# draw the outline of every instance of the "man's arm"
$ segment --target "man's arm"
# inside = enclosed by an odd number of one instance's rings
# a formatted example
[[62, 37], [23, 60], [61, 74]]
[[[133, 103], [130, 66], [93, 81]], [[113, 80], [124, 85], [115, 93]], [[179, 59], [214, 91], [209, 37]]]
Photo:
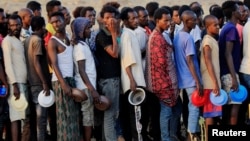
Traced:
[[199, 93], [199, 95], [203, 95], [203, 90], [202, 85], [199, 79], [197, 72], [196, 72], [193, 60], [194, 55], [190, 55], [185, 58], [187, 58], [187, 62], [189, 70], [190, 70], [191, 74], [193, 77], [195, 81], [197, 89], [198, 89]]
[[136, 81], [134, 79], [131, 69], [131, 65], [127, 67], [126, 68], [126, 72], [129, 78], [130, 82], [130, 87], [131, 91], [135, 91], [137, 86]]
[[48, 45], [48, 54], [50, 62], [54, 72], [55, 72], [56, 75], [58, 80], [60, 83], [65, 94], [69, 95], [70, 97], [71, 95], [71, 89], [69, 85], [67, 84], [62, 75], [60, 69], [59, 71], [57, 56], [57, 47], [58, 47], [57, 43], [54, 39], [50, 39]]
[[233, 59], [232, 54], [233, 46], [233, 42], [227, 41], [226, 44], [225, 54], [224, 55], [226, 56], [224, 56], [226, 60], [227, 65], [229, 69], [230, 75], [231, 73], [232, 81], [232, 89], [234, 90], [238, 90], [238, 84], [236, 76], [236, 73], [234, 67]]
[[91, 83], [85, 71], [85, 60], [79, 60], [81, 61], [77, 61], [80, 75], [83, 81], [87, 87], [89, 89], [94, 100], [94, 102], [97, 102], [98, 104], [99, 100], [99, 95], [97, 91], [96, 91], [94, 87]]
[[208, 72], [213, 82], [214, 86], [213, 92], [217, 95], [218, 95], [220, 91], [219, 84], [218, 84], [214, 69], [212, 62], [212, 57], [211, 53], [212, 51], [209, 45], [205, 45], [207, 46], [203, 47], [203, 51], [205, 63], [208, 70]]

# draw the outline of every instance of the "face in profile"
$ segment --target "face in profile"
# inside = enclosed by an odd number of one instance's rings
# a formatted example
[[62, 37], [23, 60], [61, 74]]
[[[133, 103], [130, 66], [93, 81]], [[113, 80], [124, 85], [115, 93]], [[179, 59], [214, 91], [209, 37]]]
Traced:
[[92, 25], [95, 25], [96, 16], [96, 12], [94, 10], [92, 11], [86, 11], [86, 13], [85, 17], [89, 19], [90, 20]]
[[127, 27], [133, 29], [133, 30], [137, 28], [138, 26], [138, 17], [136, 12], [135, 11], [133, 12], [128, 12], [128, 18], [127, 23]]
[[64, 15], [66, 25], [69, 25], [71, 20], [71, 16], [68, 10], [66, 9], [64, 9], [61, 11]]
[[174, 10], [173, 13], [172, 19], [175, 24], [180, 24], [181, 22], [179, 14], [177, 10]]
[[156, 23], [158, 27], [162, 30], [167, 30], [170, 26], [171, 22], [171, 18], [170, 14], [162, 14], [162, 18], [156, 21], [158, 22]]
[[207, 28], [208, 32], [209, 32], [214, 35], [218, 35], [219, 33], [220, 25], [219, 27], [219, 22], [217, 18], [213, 18], [212, 17], [211, 22], [210, 26], [209, 24]]
[[196, 27], [197, 23], [197, 18], [195, 14], [193, 14], [189, 16], [187, 20], [187, 24], [186, 24], [188, 28], [193, 29]]
[[83, 33], [83, 37], [86, 38], [90, 38], [91, 34], [91, 31], [92, 23], [89, 23], [85, 28]]
[[148, 26], [148, 14], [147, 10], [140, 10], [138, 13], [138, 19], [139, 25], [143, 27]]

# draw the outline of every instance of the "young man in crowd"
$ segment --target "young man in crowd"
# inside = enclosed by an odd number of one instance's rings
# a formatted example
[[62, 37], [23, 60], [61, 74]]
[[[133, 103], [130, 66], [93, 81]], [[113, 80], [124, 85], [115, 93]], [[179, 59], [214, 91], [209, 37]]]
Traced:
[[35, 17], [36, 16], [42, 16], [41, 12], [42, 12], [41, 4], [39, 2], [35, 1], [29, 1], [26, 6], [26, 8], [28, 8], [32, 10]]
[[146, 4], [146, 7], [145, 7], [149, 15], [149, 23], [148, 27], [149, 27], [151, 31], [155, 28], [154, 15], [155, 9], [156, 11], [159, 7], [159, 3], [157, 2], [150, 2]]
[[106, 141], [113, 141], [117, 140], [117, 136], [115, 126], [116, 128], [116, 121], [118, 117], [119, 109], [120, 82], [120, 67], [119, 50], [117, 38], [118, 37], [117, 28], [117, 21], [116, 19], [117, 11], [114, 7], [110, 6], [104, 6], [101, 11], [100, 15], [102, 19], [103, 25], [100, 30], [96, 37], [96, 50], [95, 54], [97, 58], [98, 62], [97, 69], [97, 79], [98, 87], [100, 91], [99, 92], [106, 96], [106, 97], [112, 101], [110, 108], [104, 112], [104, 118], [103, 122], [104, 136]]
[[64, 15], [65, 23], [66, 25], [70, 25], [71, 21], [71, 16], [69, 10], [65, 7], [63, 6], [61, 11]]
[[[48, 23], [46, 25], [46, 29], [48, 32], [45, 38], [44, 37], [45, 43], [45, 47], [47, 47], [48, 43], [49, 40], [51, 36], [55, 34], [55, 30], [50, 22], [50, 18], [49, 17], [52, 13], [57, 12], [62, 10], [62, 6], [60, 1], [54, 0], [50, 0], [50, 1], [46, 3], [46, 8], [48, 20]], [[50, 71], [52, 71], [51, 69]]]
[[211, 125], [216, 125], [219, 120], [219, 119], [222, 115], [222, 106], [217, 106], [213, 104], [212, 103], [209, 98], [212, 91], [216, 96], [220, 95], [220, 87], [221, 89], [220, 77], [219, 56], [219, 50], [218, 43], [215, 37], [218, 36], [220, 28], [218, 19], [215, 16], [211, 15], [207, 15], [204, 19], [204, 25], [206, 29], [207, 33], [204, 37], [202, 41], [201, 50], [200, 48], [201, 54], [200, 61], [201, 59], [200, 67], [203, 85], [204, 85], [204, 95], [207, 96], [208, 100], [203, 107], [203, 117], [205, 118], [206, 132], [206, 137], [208, 137], [208, 126]]
[[[220, 72], [222, 89], [224, 89], [228, 94], [231, 90], [235, 91], [238, 91], [239, 85], [239, 80], [238, 76], [241, 60], [241, 53], [240, 40], [238, 32], [236, 28], [236, 25], [241, 16], [239, 9], [239, 6], [233, 1], [227, 1], [222, 4], [222, 9], [224, 14], [227, 19], [227, 22], [223, 27], [220, 33], [219, 40], [219, 50]], [[238, 114], [241, 103], [230, 100], [228, 105], [224, 106], [223, 113], [223, 120], [222, 120], [225, 124], [236, 125], [238, 122]]]
[[167, 9], [163, 8], [157, 9], [154, 15], [154, 19], [156, 23], [156, 26], [151, 35], [149, 39], [147, 51], [147, 75], [146, 73], [147, 79], [147, 88], [158, 97], [161, 106], [160, 117], [161, 139], [163, 141], [172, 140], [173, 138], [177, 139], [177, 132], [178, 120], [180, 119], [181, 111], [181, 102], [179, 98], [179, 93], [177, 84], [178, 84], [177, 80], [177, 76], [173, 58], [173, 48], [165, 39], [162, 33], [170, 27], [171, 18], [170, 13]]
[[56, 12], [50, 15], [50, 21], [52, 25], [56, 32], [50, 39], [47, 47], [48, 55], [51, 65], [53, 69], [52, 80], [52, 85], [55, 95], [56, 102], [57, 135], [57, 140], [80, 140], [79, 123], [79, 107], [78, 103], [76, 103], [72, 97], [72, 93], [71, 88], [75, 86], [75, 82], [73, 76], [73, 48], [70, 44], [70, 39], [66, 36], [66, 32], [65, 25], [66, 27], [64, 16], [61, 12]]
[[32, 30], [31, 32], [30, 23], [33, 16], [33, 13], [31, 9], [27, 8], [22, 8], [22, 9], [18, 11], [18, 15], [21, 17], [22, 21], [22, 28], [20, 38], [20, 39], [23, 43], [27, 37], [28, 38], [31, 34]]
[[[92, 27], [96, 24], [95, 23], [96, 17], [96, 12], [94, 8], [90, 6], [86, 7], [85, 7], [81, 10], [80, 15], [82, 17], [88, 18], [91, 22]], [[97, 64], [97, 60], [95, 55], [94, 53], [96, 50], [95, 40], [96, 40], [97, 31], [96, 31], [92, 28], [91, 33], [91, 36], [85, 39], [85, 41], [88, 45], [90, 48], [94, 58], [96, 64]]]
[[87, 100], [81, 103], [82, 119], [84, 137], [84, 141], [91, 141], [92, 129], [92, 128], [94, 124], [94, 103], [100, 102], [99, 101], [99, 94], [96, 89], [96, 68], [93, 56], [89, 46], [86, 44], [85, 39], [90, 37], [92, 24], [91, 23], [89, 19], [81, 17], [75, 19], [74, 24], [74, 37], [75, 37], [73, 42], [74, 44], [74, 49], [73, 53], [75, 70], [75, 75], [74, 77], [76, 81], [76, 87], [84, 91], [86, 94], [88, 98]]
[[31, 95], [30, 98], [32, 99], [30, 100], [32, 105], [35, 109], [35, 111], [31, 110], [32, 114], [32, 115], [36, 115], [36, 118], [31, 120], [35, 120], [37, 122], [30, 122], [37, 125], [33, 126], [36, 131], [36, 132], [31, 131], [34, 135], [37, 140], [38, 141], [44, 141], [46, 136], [47, 122], [47, 108], [41, 106], [38, 102], [38, 96], [42, 89], [47, 97], [50, 94], [51, 84], [50, 76], [48, 67], [47, 54], [44, 45], [43, 37], [46, 32], [45, 27], [45, 19], [39, 16], [36, 16], [32, 18], [31, 23], [31, 27], [33, 32], [31, 36], [25, 40], [24, 44], [28, 75], [29, 86]]
[[148, 26], [148, 13], [146, 9], [144, 7], [140, 6], [136, 6], [135, 8], [134, 6], [134, 9], [136, 12], [138, 16], [138, 27], [134, 30], [137, 38], [138, 38], [139, 43], [141, 52], [142, 62], [143, 68], [143, 72], [145, 72], [145, 60], [147, 44], [149, 36], [149, 34], [147, 34], [145, 27]]
[[192, 139], [196, 138], [199, 139], [198, 132], [200, 131], [198, 122], [199, 120], [199, 108], [193, 105], [191, 101], [191, 97], [192, 93], [196, 90], [198, 90], [199, 94], [199, 95], [203, 95], [203, 88], [200, 76], [200, 74], [197, 55], [195, 47], [195, 43], [193, 38], [190, 34], [191, 30], [196, 26], [196, 17], [195, 13], [189, 10], [187, 10], [183, 12], [181, 16], [184, 27], [183, 28], [175, 37], [173, 42], [174, 46], [175, 52], [174, 52], [177, 70], [178, 84], [178, 88], [186, 90], [189, 101], [188, 106], [188, 126], [187, 130], [189, 131], [189, 135], [188, 139], [194, 140]]
[[[11, 122], [11, 127], [12, 141], [17, 141], [21, 138], [22, 141], [28, 141], [30, 136], [29, 121], [28, 117], [29, 111], [27, 107], [24, 111], [19, 111], [14, 108], [11, 104], [11, 97], [13, 97], [14, 96], [16, 100], [20, 98], [21, 94], [22, 96], [23, 94], [27, 101], [28, 100], [27, 79], [27, 71], [23, 44], [19, 38], [20, 36], [22, 25], [22, 21], [19, 15], [11, 15], [9, 18], [8, 24], [9, 32], [7, 36], [3, 39], [2, 46], [4, 56], [4, 60], [5, 70], [7, 77], [8, 83], [10, 87], [10, 95], [8, 99], [9, 107], [9, 114]], [[20, 133], [21, 133], [20, 124], [21, 124], [20, 120], [24, 120], [22, 135], [22, 137]]]

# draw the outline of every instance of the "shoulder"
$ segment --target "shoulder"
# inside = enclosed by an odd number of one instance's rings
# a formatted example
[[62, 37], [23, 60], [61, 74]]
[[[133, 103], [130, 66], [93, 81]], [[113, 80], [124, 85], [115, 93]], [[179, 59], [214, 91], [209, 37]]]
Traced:
[[237, 30], [236, 26], [235, 25], [230, 23], [227, 23], [223, 26], [222, 31], [224, 30], [224, 31]]
[[8, 35], [2, 40], [2, 47], [7, 46], [5, 45], [10, 45], [11, 43], [11, 41], [12, 37]]
[[29, 37], [31, 41], [35, 42], [39, 42], [43, 40], [38, 36], [36, 35], [32, 35]]
[[48, 44], [48, 48], [55, 47], [57, 47], [58, 41], [54, 38], [53, 37], [53, 36], [49, 39]]
[[212, 36], [208, 35], [206, 35], [203, 37], [202, 44], [203, 46], [211, 44], [213, 44], [215, 40]]
[[[125, 28], [124, 27], [122, 34], [121, 33], [121, 38], [127, 38], [134, 37], [132, 36], [136, 34], [135, 33], [135, 31], [131, 31]], [[133, 34], [133, 33], [134, 33], [134, 34]]]
[[159, 33], [154, 31], [150, 34], [150, 38], [151, 42], [156, 42], [156, 40], [160, 39], [164, 36], [160, 34]]
[[96, 36], [98, 37], [103, 36], [107, 36], [103, 30], [101, 28], [100, 30], [97, 34]]
[[3, 38], [3, 42], [6, 42], [10, 40], [10, 36], [8, 34], [7, 36]]

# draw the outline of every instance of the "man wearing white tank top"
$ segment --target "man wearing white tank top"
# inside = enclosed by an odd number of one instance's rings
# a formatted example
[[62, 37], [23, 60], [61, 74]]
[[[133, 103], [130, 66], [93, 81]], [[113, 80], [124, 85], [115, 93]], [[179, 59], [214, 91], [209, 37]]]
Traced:
[[68, 37], [66, 35], [64, 15], [60, 12], [55, 12], [50, 15], [50, 21], [56, 32], [49, 41], [47, 50], [50, 62], [53, 69], [52, 80], [52, 86], [56, 97], [57, 125], [57, 140], [64, 141], [80, 141], [79, 122], [79, 105], [73, 100], [71, 90], [72, 87], [75, 87], [75, 84], [73, 76], [73, 48], [70, 44]]

